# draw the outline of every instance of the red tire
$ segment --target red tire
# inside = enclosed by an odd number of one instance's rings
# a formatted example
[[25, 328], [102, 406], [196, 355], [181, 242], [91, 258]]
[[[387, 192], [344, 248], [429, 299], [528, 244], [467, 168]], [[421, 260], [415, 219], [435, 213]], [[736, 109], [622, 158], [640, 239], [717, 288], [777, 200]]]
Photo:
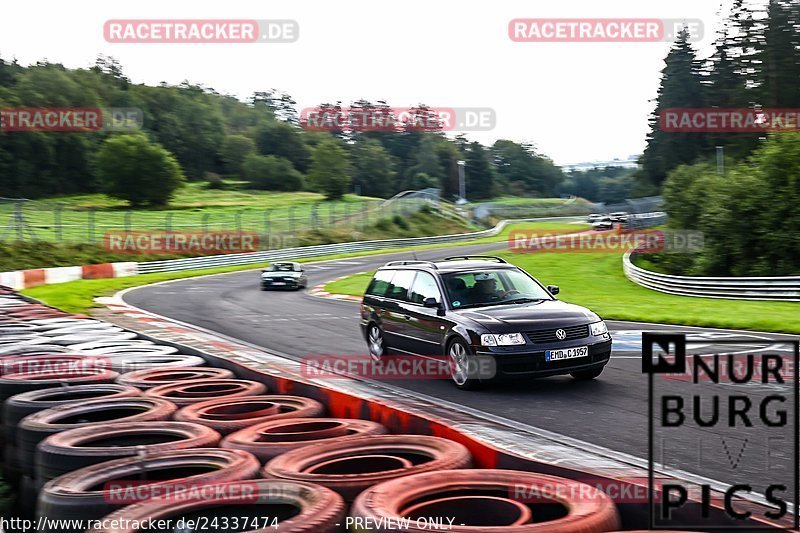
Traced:
[[135, 371], [122, 375], [118, 378], [117, 382], [121, 384], [133, 386], [143, 390], [150, 389], [162, 385], [178, 383], [188, 381], [195, 381], [205, 379], [230, 379], [234, 378], [233, 372], [229, 370], [221, 368], [205, 367], [196, 368], [170, 367]]
[[363, 490], [377, 483], [416, 473], [471, 467], [471, 456], [466, 447], [456, 442], [437, 437], [416, 435], [382, 435], [354, 437], [299, 448], [278, 456], [267, 463], [262, 471], [263, 477], [312, 482], [328, 487], [342, 495], [349, 502]]
[[[123, 527], [87, 531], [87, 533], [135, 533], [143, 530], [133, 529], [132, 524], [145, 524], [147, 520], [167, 520], [177, 524], [181, 517], [188, 516], [206, 518], [246, 515], [253, 518], [248, 523], [256, 527], [247, 529], [242, 533], [334, 533], [342, 531], [345, 509], [345, 504], [340, 496], [327, 488], [307, 483], [289, 481], [260, 479], [250, 482], [256, 489], [255, 502], [227, 504], [234, 508], [226, 511], [225, 502], [213, 502], [193, 501], [174, 503], [157, 503], [147, 502], [128, 506], [107, 516], [106, 524], [128, 525]], [[227, 487], [237, 483], [225, 483], [210, 487], [224, 493]], [[276, 523], [263, 521], [263, 517], [275, 518]], [[293, 516], [286, 516], [286, 508], [292, 509]]]
[[221, 437], [219, 433], [210, 428], [201, 425], [184, 422], [162, 421], [156, 424], [149, 422], [127, 423], [112, 423], [98, 427], [94, 426], [73, 429], [50, 435], [38, 445], [36, 453], [36, 474], [39, 479], [49, 480], [74, 470], [105, 461], [140, 455], [143, 451], [148, 454], [178, 450], [216, 447]]
[[[37, 516], [55, 519], [99, 519], [121, 507], [161, 496], [164, 501], [174, 503], [171, 493], [184, 489], [201, 490], [210, 485], [226, 482], [248, 480], [257, 477], [259, 464], [255, 457], [242, 450], [200, 449], [169, 451], [109, 461], [89, 466], [64, 475], [47, 482], [41, 490], [37, 507]], [[61, 531], [84, 531], [79, 528]]]
[[261, 422], [280, 419], [322, 416], [325, 411], [324, 406], [318, 401], [308, 398], [292, 396], [271, 395], [273, 396], [256, 396], [236, 398], [224, 398], [202, 402], [184, 407], [176, 413], [175, 419], [202, 424], [212, 428], [223, 434], [227, 434]]
[[[355, 519], [376, 520], [406, 517], [410, 519], [408, 532], [429, 531], [417, 518], [440, 518], [454, 521], [447, 529], [453, 533], [463, 533], [484, 530], [501, 531], [505, 533], [586, 533], [615, 531], [621, 525], [614, 502], [604, 493], [582, 483], [558, 477], [522, 471], [473, 469], [449, 471], [445, 474], [432, 472], [408, 476], [378, 484], [366, 490], [355, 499], [349, 514]], [[524, 494], [537, 494], [536, 502], [532, 501]], [[547, 503], [543, 503], [538, 495], [548, 494]]]
[[146, 396], [163, 399], [174, 403], [180, 406], [184, 406], [220, 398], [228, 398], [259, 395], [267, 393], [267, 387], [263, 384], [255, 381], [231, 379], [203, 379], [195, 381], [189, 381], [157, 386], [144, 392]]
[[351, 419], [296, 418], [290, 419], [273, 420], [257, 424], [240, 430], [225, 437], [220, 445], [224, 448], [239, 449], [252, 453], [264, 463], [279, 455], [302, 447], [326, 442], [330, 440], [356, 436], [381, 435], [388, 433], [386, 427], [376, 422]]

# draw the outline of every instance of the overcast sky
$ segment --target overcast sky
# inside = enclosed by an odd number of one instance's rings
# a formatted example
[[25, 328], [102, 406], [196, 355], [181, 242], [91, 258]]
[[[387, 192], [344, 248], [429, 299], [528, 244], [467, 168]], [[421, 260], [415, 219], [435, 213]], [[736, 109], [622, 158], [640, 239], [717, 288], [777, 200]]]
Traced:
[[[706, 37], [695, 45], [707, 54], [719, 22], [719, 0], [602, 0], [494, 0], [490, 1], [448, 0], [230, 0], [44, 1], [4, 2], [0, 26], [0, 56], [27, 64], [44, 59], [74, 67], [89, 67], [99, 53], [119, 59], [127, 75], [137, 84], [196, 82], [244, 99], [255, 91], [274, 87], [292, 94], [300, 108], [337, 100], [384, 99], [397, 108], [422, 103], [435, 107], [490, 107], [497, 111], [497, 125], [492, 131], [467, 133], [470, 138], [489, 144], [498, 138], [531, 142], [560, 164], [625, 157], [642, 152], [650, 113], [669, 43], [514, 43], [507, 37], [508, 22], [515, 18], [645, 18], [702, 19]], [[103, 24], [107, 19], [198, 18], [294, 19], [299, 23], [300, 39], [290, 44], [114, 44], [104, 41]]]

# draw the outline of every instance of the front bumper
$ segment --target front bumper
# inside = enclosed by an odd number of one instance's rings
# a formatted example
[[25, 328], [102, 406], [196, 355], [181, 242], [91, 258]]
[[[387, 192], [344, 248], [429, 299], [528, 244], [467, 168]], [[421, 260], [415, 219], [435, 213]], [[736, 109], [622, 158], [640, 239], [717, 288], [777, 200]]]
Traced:
[[[538, 377], [544, 377], [600, 368], [607, 364], [610, 358], [612, 342], [610, 339], [592, 343], [590, 338], [585, 338], [584, 342], [576, 341], [571, 342], [567, 345], [533, 346], [520, 346], [519, 349], [499, 351], [495, 349], [490, 351], [480, 346], [475, 351], [478, 356], [492, 356], [496, 363], [496, 374], [495, 379], [508, 379]], [[558, 361], [545, 361], [545, 350], [560, 349], [575, 346], [588, 346], [588, 356]]]
[[301, 286], [299, 280], [283, 280], [279, 281], [266, 279], [261, 279], [261, 289], [296, 289]]

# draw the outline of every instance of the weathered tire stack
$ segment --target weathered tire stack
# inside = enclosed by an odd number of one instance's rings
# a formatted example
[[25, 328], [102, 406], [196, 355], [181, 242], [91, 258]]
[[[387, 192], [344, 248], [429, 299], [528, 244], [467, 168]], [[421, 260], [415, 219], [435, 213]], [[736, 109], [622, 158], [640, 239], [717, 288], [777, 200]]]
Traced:
[[[94, 533], [133, 533], [129, 526], [145, 519], [172, 520], [169, 531], [181, 525], [180, 520], [194, 520], [194, 530], [200, 530], [199, 521], [228, 520], [215, 526], [220, 531], [340, 532], [350, 523], [354, 531], [378, 531], [375, 520], [424, 517], [456, 520], [450, 531], [474, 532], [487, 527], [498, 533], [614, 531], [620, 527], [616, 509], [608, 497], [588, 503], [563, 500], [524, 502], [509, 489], [517, 483], [550, 483], [574, 489], [578, 482], [519, 471], [474, 469], [470, 453], [461, 443], [438, 437], [419, 435], [390, 435], [383, 425], [371, 421], [325, 417], [325, 406], [310, 398], [272, 394], [263, 383], [239, 378], [230, 370], [206, 366], [205, 359], [157, 343], [101, 321], [72, 315], [26, 300], [0, 286], [0, 400], [4, 400], [1, 424], [7, 445], [3, 464], [9, 480], [17, 484], [16, 514], [27, 518], [80, 519]], [[55, 533], [85, 531], [74, 524], [49, 530]], [[408, 531], [420, 530], [412, 519]]]

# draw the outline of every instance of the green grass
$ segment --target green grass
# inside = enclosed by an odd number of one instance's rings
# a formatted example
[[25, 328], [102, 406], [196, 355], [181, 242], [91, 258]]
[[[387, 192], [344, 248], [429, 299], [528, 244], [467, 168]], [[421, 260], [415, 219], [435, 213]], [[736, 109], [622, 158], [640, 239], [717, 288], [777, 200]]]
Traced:
[[[168, 207], [155, 209], [130, 209], [125, 202], [100, 194], [75, 195], [27, 202], [23, 203], [23, 216], [27, 227], [22, 235], [25, 240], [36, 239], [55, 242], [59, 238], [56, 206], [63, 206], [60, 216], [61, 232], [60, 238], [69, 242], [102, 242], [103, 235], [109, 231], [123, 231], [128, 227], [134, 230], [163, 230], [168, 227], [182, 231], [199, 231], [206, 227], [210, 231], [234, 230], [240, 225], [243, 230], [261, 233], [277, 233], [312, 227], [314, 206], [318, 204], [317, 217], [319, 226], [329, 226], [332, 222], [360, 226], [364, 217], [373, 222], [382, 214], [377, 210], [381, 199], [347, 195], [339, 201], [325, 202], [323, 195], [309, 192], [278, 192], [247, 190], [229, 190], [207, 189], [204, 182], [190, 182], [180, 189]], [[0, 226], [14, 225], [5, 238], [16, 238], [17, 230], [13, 222], [14, 202], [0, 202]], [[131, 212], [130, 218], [126, 218], [127, 211]]]
[[[542, 253], [524, 254], [504, 252], [498, 255], [528, 271], [545, 284], [555, 284], [561, 287], [560, 299], [590, 308], [606, 319], [676, 324], [800, 334], [800, 303], [787, 302], [728, 300], [669, 295], [641, 287], [626, 279], [622, 271], [621, 256], [615, 253], [601, 254], [579, 253]], [[328, 292], [362, 296], [372, 272], [352, 276], [325, 285]]]

